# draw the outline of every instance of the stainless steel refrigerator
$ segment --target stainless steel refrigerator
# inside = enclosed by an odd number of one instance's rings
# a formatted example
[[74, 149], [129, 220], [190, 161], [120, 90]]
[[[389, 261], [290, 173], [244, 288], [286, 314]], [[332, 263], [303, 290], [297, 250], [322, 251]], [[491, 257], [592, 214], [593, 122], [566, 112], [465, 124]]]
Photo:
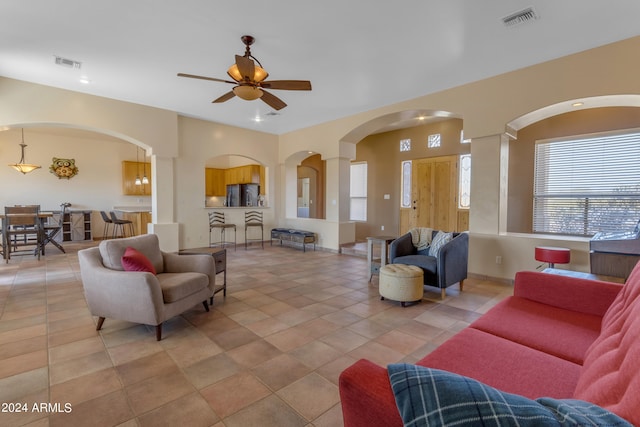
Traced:
[[245, 207], [243, 206], [251, 207], [258, 206], [259, 190], [259, 184], [230, 184], [226, 186], [226, 205], [230, 207]]

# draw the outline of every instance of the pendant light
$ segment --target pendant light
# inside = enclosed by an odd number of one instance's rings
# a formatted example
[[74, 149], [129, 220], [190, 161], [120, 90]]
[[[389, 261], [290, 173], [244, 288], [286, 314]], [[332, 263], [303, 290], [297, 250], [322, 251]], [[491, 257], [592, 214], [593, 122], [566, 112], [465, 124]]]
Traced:
[[38, 165], [25, 163], [24, 156], [25, 158], [25, 147], [27, 146], [24, 142], [24, 130], [22, 127], [22, 141], [20, 145], [21, 147], [21, 158], [19, 163], [10, 164], [8, 165], [12, 167], [23, 174], [26, 174], [34, 170], [42, 167]]
[[136, 146], [136, 171], [137, 173], [135, 181], [135, 185], [138, 186], [142, 185], [142, 182], [140, 178], [139, 171], [139, 148], [140, 147]]
[[146, 149], [144, 150], [143, 169], [144, 167], [143, 171], [142, 184], [146, 185], [149, 184], [149, 180], [146, 174]]

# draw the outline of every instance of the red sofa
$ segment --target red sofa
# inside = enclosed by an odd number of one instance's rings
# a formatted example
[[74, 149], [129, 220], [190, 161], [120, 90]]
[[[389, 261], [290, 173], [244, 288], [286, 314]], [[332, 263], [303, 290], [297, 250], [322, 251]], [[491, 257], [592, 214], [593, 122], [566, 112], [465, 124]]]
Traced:
[[[443, 370], [473, 378], [503, 391], [531, 398], [547, 397], [585, 400], [596, 404], [640, 427], [640, 263], [624, 285], [537, 272], [518, 272], [515, 278], [514, 295], [501, 302], [475, 322], [448, 340], [416, 364]], [[402, 422], [393, 394], [386, 369], [362, 358], [341, 373], [339, 385], [345, 427], [402, 426]]]

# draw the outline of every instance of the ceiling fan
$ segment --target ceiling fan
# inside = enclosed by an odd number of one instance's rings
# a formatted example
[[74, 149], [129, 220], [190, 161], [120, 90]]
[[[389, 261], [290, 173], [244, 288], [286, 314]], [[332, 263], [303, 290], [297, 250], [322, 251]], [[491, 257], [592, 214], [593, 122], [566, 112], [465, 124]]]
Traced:
[[181, 73], [176, 74], [180, 77], [184, 77], [221, 82], [237, 85], [230, 91], [211, 102], [216, 103], [222, 103], [236, 96], [245, 100], [254, 100], [259, 98], [275, 110], [280, 110], [288, 105], [279, 98], [264, 89], [293, 90], [311, 90], [311, 85], [310, 81], [302, 80], [276, 80], [266, 81], [268, 74], [257, 59], [251, 55], [250, 46], [254, 43], [255, 38], [249, 35], [245, 35], [240, 38], [246, 47], [244, 56], [235, 55], [235, 63], [226, 72], [234, 81], [196, 75]]

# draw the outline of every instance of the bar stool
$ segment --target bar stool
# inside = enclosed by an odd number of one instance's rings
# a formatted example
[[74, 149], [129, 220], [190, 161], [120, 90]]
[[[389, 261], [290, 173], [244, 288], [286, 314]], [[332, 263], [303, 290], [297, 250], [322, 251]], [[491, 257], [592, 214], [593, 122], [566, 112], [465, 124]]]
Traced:
[[549, 268], [554, 268], [555, 263], [565, 264], [570, 262], [570, 249], [559, 247], [539, 246], [535, 248], [535, 259], [538, 261], [545, 262], [549, 264]]
[[[209, 247], [221, 246], [225, 247], [227, 243], [233, 243], [226, 240], [226, 230], [233, 229], [234, 235], [234, 250], [236, 250], [236, 225], [226, 223], [225, 218], [224, 212], [217, 211], [213, 211], [208, 213], [209, 219]], [[220, 230], [220, 241], [212, 241], [212, 230], [215, 229]]]
[[112, 219], [108, 216], [106, 212], [102, 211], [100, 211], [101, 216], [104, 223], [103, 234], [102, 239], [104, 240], [108, 239], [109, 233], [108, 234], [109, 229], [109, 225], [113, 225], [113, 223]]
[[[264, 240], [263, 217], [263, 213], [260, 211], [245, 211], [245, 250], [247, 249], [249, 241], [261, 241], [261, 246], [264, 250]], [[260, 239], [256, 238], [248, 239], [248, 229], [252, 227], [259, 227], [261, 232]]]
[[111, 211], [110, 214], [111, 219], [114, 226], [113, 231], [113, 238], [117, 238], [117, 230], [120, 229], [121, 235], [122, 237], [126, 237], [124, 225], [128, 226], [129, 232], [129, 236], [133, 236], [134, 232], [133, 221], [124, 219], [119, 219], [114, 211]]

